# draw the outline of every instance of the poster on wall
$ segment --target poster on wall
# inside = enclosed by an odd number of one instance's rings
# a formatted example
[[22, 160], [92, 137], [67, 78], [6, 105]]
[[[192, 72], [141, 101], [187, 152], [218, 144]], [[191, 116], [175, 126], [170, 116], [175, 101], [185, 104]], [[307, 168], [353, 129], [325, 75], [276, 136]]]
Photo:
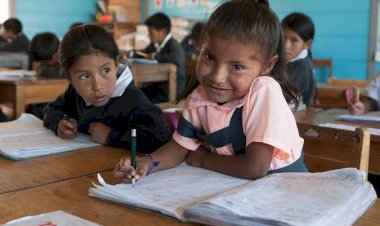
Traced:
[[170, 9], [173, 8], [174, 8], [174, 0], [166, 0], [166, 7]]
[[186, 0], [178, 0], [178, 8], [182, 8], [186, 6]]
[[162, 0], [154, 0], [154, 5], [155, 9], [161, 9], [162, 7]]
[[198, 0], [187, 0], [189, 1], [189, 5], [192, 7], [197, 7], [198, 5]]

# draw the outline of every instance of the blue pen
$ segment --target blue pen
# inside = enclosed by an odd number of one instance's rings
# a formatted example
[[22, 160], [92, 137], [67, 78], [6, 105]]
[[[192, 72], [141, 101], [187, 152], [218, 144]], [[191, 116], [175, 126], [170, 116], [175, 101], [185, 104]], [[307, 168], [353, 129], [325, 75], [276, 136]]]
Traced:
[[[134, 167], [135, 170], [137, 166], [136, 159], [136, 129], [132, 129], [131, 132], [131, 153], [132, 151], [131, 158], [131, 166]], [[136, 180], [135, 176], [134, 175], [132, 178], [132, 184], [134, 187]]]

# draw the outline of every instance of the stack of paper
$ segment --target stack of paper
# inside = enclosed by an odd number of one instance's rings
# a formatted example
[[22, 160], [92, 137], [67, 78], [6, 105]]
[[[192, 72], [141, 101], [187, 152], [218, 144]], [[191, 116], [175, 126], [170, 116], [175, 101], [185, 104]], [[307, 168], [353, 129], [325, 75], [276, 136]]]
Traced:
[[33, 115], [29, 114], [22, 114], [18, 119], [10, 122], [0, 123], [0, 154], [15, 160], [51, 154], [63, 152], [88, 147], [99, 146], [99, 144], [92, 142], [88, 135], [78, 134], [73, 140], [65, 140], [60, 138], [52, 131], [44, 127], [42, 121]]
[[89, 195], [95, 197], [146, 209], [160, 212], [185, 221], [194, 222], [210, 225], [339, 225], [351, 225], [377, 200], [377, 196], [371, 184], [365, 180], [365, 174], [353, 168], [349, 168], [319, 173], [291, 173], [273, 174], [254, 181], [236, 178], [211, 171], [182, 164], [178, 167], [162, 171], [149, 175], [136, 183], [134, 188], [129, 184], [107, 185], [99, 174], [98, 179], [101, 185], [94, 184], [95, 188], [90, 188]]
[[1, 77], [12, 78], [16, 78], [31, 77], [35, 77], [36, 75], [36, 71], [22, 70], [1, 70], [0, 73], [0, 79]]

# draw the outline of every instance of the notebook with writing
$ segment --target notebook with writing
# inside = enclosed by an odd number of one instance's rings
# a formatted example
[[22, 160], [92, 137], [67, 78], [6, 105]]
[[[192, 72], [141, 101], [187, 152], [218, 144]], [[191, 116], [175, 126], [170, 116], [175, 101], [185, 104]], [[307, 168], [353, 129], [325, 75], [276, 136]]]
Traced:
[[291, 173], [273, 174], [254, 181], [232, 177], [204, 169], [192, 167], [184, 164], [177, 167], [152, 174], [137, 182], [133, 188], [131, 184], [108, 185], [99, 174], [98, 178], [100, 185], [95, 184], [89, 191], [90, 196], [140, 208], [156, 211], [187, 222], [193, 222], [211, 225], [266, 225], [270, 224], [281, 225], [352, 225], [374, 202], [377, 198], [376, 193], [370, 183], [365, 180], [365, 174], [353, 168], [349, 168], [321, 173]]

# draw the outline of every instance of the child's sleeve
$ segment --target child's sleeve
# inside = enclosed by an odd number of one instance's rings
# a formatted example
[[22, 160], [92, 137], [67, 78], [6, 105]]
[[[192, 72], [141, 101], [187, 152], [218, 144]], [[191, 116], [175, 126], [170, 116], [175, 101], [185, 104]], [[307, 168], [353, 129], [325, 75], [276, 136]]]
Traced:
[[379, 97], [380, 91], [380, 75], [378, 76], [377, 76], [375, 80], [370, 83], [365, 89], [363, 95], [371, 98], [376, 101], [377, 105], [376, 109], [378, 109], [380, 102], [380, 95]]
[[131, 141], [130, 134], [132, 129], [135, 128], [137, 133], [137, 151], [145, 153], [150, 153], [154, 151], [169, 141], [171, 137], [171, 133], [164, 123], [162, 111], [158, 108], [151, 105], [145, 105], [137, 108], [124, 117], [124, 120], [120, 122], [124, 125], [125, 130], [122, 130], [113, 128], [108, 138], [108, 144], [116, 147], [120, 147], [124, 148], [131, 149]]
[[44, 109], [44, 116], [43, 120], [44, 126], [53, 131], [56, 132], [58, 127], [59, 122], [61, 121], [65, 114], [71, 117], [76, 117], [77, 115], [76, 108], [75, 91], [74, 87], [70, 85], [64, 94], [60, 95], [56, 100], [48, 104]]
[[177, 129], [173, 134], [173, 140], [174, 140], [181, 146], [189, 150], [196, 150], [201, 144], [200, 140], [196, 138], [196, 133], [199, 132], [201, 127], [200, 122], [199, 116], [197, 113], [196, 109], [191, 110], [185, 106], [184, 110], [183, 108], [182, 114], [179, 120]]
[[247, 99], [247, 103], [243, 110], [243, 126], [246, 137], [246, 146], [253, 142], [261, 142], [275, 147], [274, 157], [280, 159], [287, 159], [291, 156], [297, 158], [300, 154], [302, 150], [303, 141], [298, 132], [295, 119], [283, 95], [279, 84], [272, 79], [264, 79], [256, 82], [252, 87], [251, 96]]

